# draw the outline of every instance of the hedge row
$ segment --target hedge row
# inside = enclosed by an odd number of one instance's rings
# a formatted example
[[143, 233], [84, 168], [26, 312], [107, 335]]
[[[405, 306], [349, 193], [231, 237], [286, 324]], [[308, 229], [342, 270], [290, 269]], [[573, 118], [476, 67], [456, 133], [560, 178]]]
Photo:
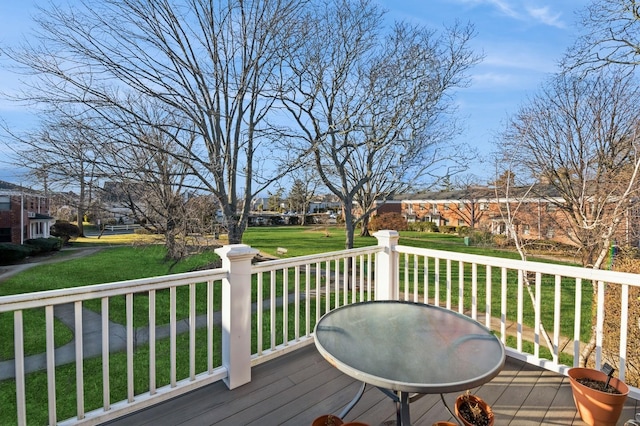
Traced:
[[9, 264], [21, 261], [27, 257], [60, 250], [62, 246], [62, 240], [54, 237], [48, 238], [27, 239], [23, 245], [9, 243], [0, 243], [0, 264]]

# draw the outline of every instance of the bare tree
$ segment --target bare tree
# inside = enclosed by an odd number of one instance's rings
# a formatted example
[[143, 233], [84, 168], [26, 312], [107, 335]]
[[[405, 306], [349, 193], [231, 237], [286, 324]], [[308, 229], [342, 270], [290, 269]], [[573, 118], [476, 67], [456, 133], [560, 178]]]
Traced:
[[94, 190], [98, 185], [101, 174], [101, 142], [99, 134], [83, 122], [68, 114], [51, 114], [45, 116], [35, 132], [23, 135], [14, 133], [8, 128], [3, 129], [9, 136], [10, 143], [5, 143], [12, 151], [12, 161], [20, 167], [30, 171], [31, 176], [44, 181], [46, 192], [55, 191], [63, 195], [68, 191], [64, 201], [75, 209], [77, 225], [79, 229], [79, 236], [84, 236], [83, 222], [85, 214], [94, 201]]
[[[466, 85], [465, 72], [480, 59], [467, 48], [474, 31], [470, 26], [455, 26], [439, 36], [432, 30], [406, 24], [396, 24], [383, 39], [383, 14], [371, 0], [333, 0], [322, 4], [304, 19], [309, 23], [301, 39], [306, 41], [302, 49], [286, 53], [291, 78], [282, 83], [282, 100], [298, 127], [291, 130], [294, 146], [300, 146], [299, 156], [310, 151], [323, 184], [340, 199], [344, 206], [347, 248], [353, 247], [354, 229], [358, 221], [369, 215], [374, 208], [372, 202], [405, 190], [418, 180], [432, 172], [439, 161], [455, 158], [458, 153], [451, 145], [449, 152], [444, 150], [443, 141], [457, 132], [449, 93], [452, 88]], [[353, 217], [354, 202], [361, 203], [362, 217]]]
[[[183, 136], [192, 138], [178, 142], [179, 135], [169, 135], [157, 125], [146, 125], [153, 122], [166, 124], [170, 123], [173, 128], [188, 128], [187, 124], [175, 123], [173, 117], [152, 108], [146, 112], [145, 120], [140, 120], [137, 126], [131, 125], [126, 133], [112, 138], [112, 142], [105, 150], [105, 168], [111, 181], [116, 183], [123, 200], [138, 222], [144, 224], [154, 231], [164, 235], [168, 259], [178, 261], [188, 254], [188, 234], [193, 223], [187, 203], [191, 189], [190, 182], [190, 167], [178, 159], [182, 155], [187, 156], [194, 142], [192, 131], [181, 132]], [[126, 139], [130, 136], [133, 140]]]
[[564, 68], [580, 68], [589, 71], [615, 64], [634, 67], [640, 63], [639, 55], [640, 49], [640, 7], [635, 0], [596, 0], [583, 10], [580, 16], [580, 26], [582, 33], [568, 51], [563, 61]]
[[[564, 226], [569, 230], [568, 235], [580, 249], [583, 265], [597, 269], [602, 266], [613, 238], [638, 192], [638, 183], [640, 167], [638, 128], [640, 121], [640, 91], [632, 75], [623, 73], [618, 68], [602, 70], [586, 79], [567, 74], [557, 75], [513, 117], [502, 144], [505, 150], [528, 170], [530, 175], [547, 184], [557, 192], [558, 198], [548, 200], [564, 213]], [[595, 335], [580, 356], [584, 364], [595, 342]]]
[[294, 173], [295, 178], [288, 195], [288, 202], [291, 210], [295, 211], [300, 218], [301, 224], [306, 224], [306, 219], [309, 212], [309, 205], [317, 193], [318, 188], [321, 184], [320, 180], [312, 164], [306, 164]]
[[100, 2], [82, 2], [67, 10], [52, 4], [37, 18], [40, 43], [0, 51], [32, 75], [21, 99], [55, 108], [63, 104], [78, 104], [96, 116], [123, 130], [146, 118], [139, 113], [138, 105], [153, 102], [181, 116], [174, 123], [192, 122], [193, 146], [185, 146], [184, 129], [173, 127], [171, 123], [156, 127], [181, 148], [175, 158], [184, 164], [189, 174], [196, 177], [201, 187], [212, 193], [220, 203], [227, 225], [230, 243], [240, 243], [246, 225], [251, 199], [286, 171], [286, 167], [279, 173], [263, 168], [272, 160], [275, 165], [286, 163], [287, 157], [260, 145], [269, 140], [261, 137], [261, 124], [272, 108], [271, 81], [279, 70], [280, 50], [285, 49], [293, 26], [301, 23], [300, 12], [306, 3], [295, 0], [214, 1], [200, 0], [172, 1], [138, 0], [107, 0]]
[[452, 213], [469, 225], [472, 229], [476, 228], [482, 217], [485, 216], [486, 211], [481, 208], [481, 200], [487, 200], [491, 198], [491, 194], [487, 187], [479, 184], [479, 178], [472, 174], [458, 176], [453, 179], [452, 187], [456, 189], [460, 202], [456, 205], [451, 207]]
[[279, 212], [283, 203], [284, 190], [285, 189], [279, 186], [272, 191], [268, 191], [267, 210], [274, 212]]

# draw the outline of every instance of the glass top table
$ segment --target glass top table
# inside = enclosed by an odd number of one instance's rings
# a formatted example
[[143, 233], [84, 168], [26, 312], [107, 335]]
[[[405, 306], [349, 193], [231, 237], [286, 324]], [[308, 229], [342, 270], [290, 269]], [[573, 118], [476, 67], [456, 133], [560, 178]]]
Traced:
[[370, 384], [398, 395], [398, 420], [403, 424], [409, 424], [409, 393], [426, 394], [458, 392], [477, 387], [491, 380], [502, 370], [505, 360], [505, 351], [501, 341], [485, 327], [471, 318], [437, 306], [410, 302], [394, 301], [374, 301], [347, 305], [326, 313], [317, 323], [314, 331], [316, 348], [325, 359], [342, 372], [366, 384]]

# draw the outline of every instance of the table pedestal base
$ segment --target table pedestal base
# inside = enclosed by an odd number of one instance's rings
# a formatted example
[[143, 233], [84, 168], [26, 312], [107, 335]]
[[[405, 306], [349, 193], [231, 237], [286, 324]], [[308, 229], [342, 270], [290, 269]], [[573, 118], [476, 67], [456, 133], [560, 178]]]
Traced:
[[[397, 391], [393, 391], [383, 388], [377, 388], [394, 401], [396, 405], [396, 425], [401, 426], [411, 426], [410, 413], [410, 404], [424, 396], [424, 394], [420, 394]], [[343, 420], [351, 410], [359, 401], [363, 395], [367, 384], [363, 382], [360, 388], [354, 397], [341, 412], [339, 416]], [[452, 417], [455, 419], [458, 424], [461, 424], [449, 407], [444, 398], [444, 394], [440, 394], [441, 399], [443, 404]]]
[[399, 391], [393, 391], [383, 388], [377, 388], [391, 398], [396, 404], [396, 411], [397, 425], [410, 425], [410, 415], [409, 404], [423, 397], [424, 394], [411, 393]]
[[344, 419], [346, 416], [354, 406], [358, 403], [362, 396], [364, 392], [366, 385], [365, 381], [364, 383], [363, 381], [360, 388], [352, 400], [345, 407], [339, 415], [340, 419]]

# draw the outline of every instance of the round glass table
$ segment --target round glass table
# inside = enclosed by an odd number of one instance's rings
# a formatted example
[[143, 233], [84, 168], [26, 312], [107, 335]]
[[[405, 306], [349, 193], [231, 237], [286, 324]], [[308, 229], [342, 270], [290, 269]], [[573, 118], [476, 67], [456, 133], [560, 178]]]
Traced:
[[322, 356], [339, 370], [363, 383], [360, 393], [342, 414], [343, 417], [360, 397], [366, 384], [377, 386], [396, 401], [398, 422], [406, 425], [410, 424], [409, 409], [410, 394], [439, 394], [462, 391], [479, 386], [491, 380], [502, 370], [505, 360], [505, 350], [500, 340], [485, 327], [471, 318], [437, 306], [403, 301], [375, 301], [346, 305], [325, 314], [317, 323], [314, 331], [316, 347]]

